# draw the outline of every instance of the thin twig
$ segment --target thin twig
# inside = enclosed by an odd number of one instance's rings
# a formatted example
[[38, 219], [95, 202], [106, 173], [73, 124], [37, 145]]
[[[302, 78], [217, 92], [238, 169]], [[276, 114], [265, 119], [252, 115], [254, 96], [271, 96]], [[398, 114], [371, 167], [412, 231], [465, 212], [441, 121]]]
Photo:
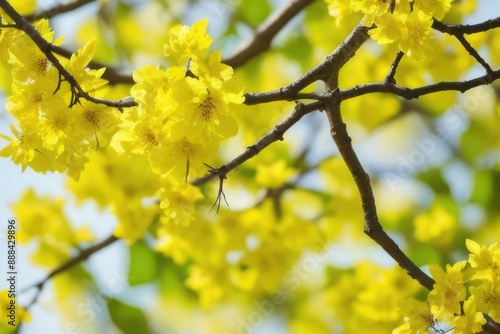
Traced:
[[[350, 58], [352, 58], [361, 45], [368, 39], [368, 32], [369, 28], [360, 23], [354, 29], [344, 42], [339, 45], [336, 50], [326, 57], [324, 61], [304, 75], [290, 84], [280, 89], [263, 93], [245, 94], [245, 104], [249, 105], [254, 104], [282, 100], [287, 100], [289, 101], [298, 99], [298, 95], [301, 90], [313, 83], [320, 80], [331, 83], [331, 85], [337, 84], [331, 81], [338, 80], [331, 74], [338, 72]], [[313, 93], [308, 95], [312, 97]]]
[[500, 78], [500, 70], [491, 71], [491, 75], [487, 74], [473, 79], [461, 81], [446, 81], [415, 88], [409, 88], [386, 82], [373, 83], [358, 85], [340, 92], [340, 97], [342, 101], [363, 95], [373, 93], [387, 93], [399, 96], [408, 100], [416, 99], [424, 95], [444, 91], [459, 91], [463, 93], [475, 87], [488, 84]]
[[31, 15], [25, 16], [25, 19], [29, 21], [35, 21], [43, 18], [48, 19], [60, 14], [70, 12], [85, 5], [97, 0], [77, 0], [72, 2], [59, 4], [51, 8], [41, 12]]
[[[112, 235], [102, 241], [81, 251], [78, 255], [70, 259], [69, 260], [53, 270], [43, 279], [37, 283], [33, 285], [22, 290], [21, 292], [24, 292], [33, 288], [37, 288], [38, 290], [42, 290], [43, 286], [53, 277], [74, 266], [86, 260], [92, 255], [102, 249], [120, 239]], [[29, 308], [33, 303], [32, 301], [28, 306]]]
[[394, 84], [396, 83], [395, 79], [395, 75], [400, 62], [404, 55], [405, 54], [401, 51], [399, 51], [396, 56], [391, 66], [390, 70], [385, 79], [385, 82], [388, 82]]
[[[28, 287], [21, 290], [21, 293], [29, 290], [34, 288], [38, 289], [35, 295], [31, 301], [25, 308], [27, 310], [33, 305], [35, 304], [47, 282], [52, 278], [57, 275], [86, 260], [92, 255], [120, 239], [112, 235], [102, 241], [81, 251], [78, 255], [70, 259], [53, 270], [42, 280]], [[16, 333], [18, 333], [22, 325], [21, 321], [16, 329]]]
[[297, 103], [291, 115], [281, 123], [275, 126], [275, 128], [268, 133], [253, 145], [246, 148], [246, 150], [229, 162], [218, 168], [211, 169], [207, 175], [192, 181], [192, 185], [199, 186], [216, 177], [223, 177], [231, 171], [259, 153], [268, 146], [276, 141], [283, 140], [284, 133], [295, 124], [304, 116], [309, 113], [323, 108], [323, 104], [320, 100], [309, 104]]
[[492, 19], [482, 22], [478, 24], [468, 25], [458, 25], [446, 24], [435, 19], [431, 27], [441, 32], [446, 33], [451, 35], [460, 34], [473, 34], [483, 32], [500, 27], [500, 17]]

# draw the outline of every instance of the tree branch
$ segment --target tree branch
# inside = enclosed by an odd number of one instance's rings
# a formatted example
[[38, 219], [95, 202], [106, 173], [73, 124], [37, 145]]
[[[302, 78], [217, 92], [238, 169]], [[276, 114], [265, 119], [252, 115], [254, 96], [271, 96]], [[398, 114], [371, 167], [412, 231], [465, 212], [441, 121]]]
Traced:
[[70, 259], [53, 270], [43, 279], [37, 283], [22, 290], [21, 292], [24, 292], [33, 288], [37, 288], [38, 292], [36, 296], [26, 308], [28, 308], [36, 301], [44, 286], [50, 279], [68, 269], [84, 261], [97, 252], [113, 243], [119, 239], [113, 235], [111, 235], [102, 241], [81, 251], [78, 255]]
[[249, 60], [269, 48], [272, 40], [276, 35], [289, 21], [306, 7], [314, 2], [316, 0], [292, 0], [287, 5], [270, 17], [256, 29], [253, 38], [238, 47], [236, 51], [230, 56], [223, 60], [224, 63], [235, 68], [241, 66]]
[[298, 102], [290, 116], [264, 136], [256, 143], [254, 145], [250, 146], [241, 154], [229, 162], [218, 168], [211, 169], [208, 174], [191, 182], [192, 185], [199, 186], [216, 177], [220, 177], [224, 178], [229, 172], [245, 162], [259, 153], [269, 145], [279, 140], [283, 140], [283, 136], [286, 131], [299, 121], [302, 117], [311, 112], [322, 108], [324, 104], [320, 101], [316, 101], [308, 104], [305, 104]]
[[[301, 90], [313, 83], [320, 80], [328, 82], [334, 87], [336, 84], [336, 76], [331, 74], [338, 72], [350, 58], [352, 58], [361, 45], [368, 39], [368, 31], [370, 28], [365, 26], [360, 23], [354, 29], [348, 37], [338, 46], [336, 50], [326, 57], [324, 61], [307, 73], [292, 83], [280, 89], [268, 92], [248, 94], [245, 95], [245, 104], [249, 105], [269, 102], [281, 100], [295, 100], [302, 97], [298, 95]], [[309, 94], [310, 98], [315, 95]]]
[[343, 121], [341, 114], [340, 107], [341, 100], [339, 88], [334, 88], [334, 92], [333, 97], [326, 107], [326, 111], [331, 127], [331, 135], [357, 186], [361, 199], [365, 222], [364, 227], [364, 232], [378, 244], [398, 263], [400, 267], [406, 270], [410, 276], [416, 280], [427, 289], [432, 290], [434, 282], [432, 278], [427, 275], [417, 266], [413, 263], [399, 247], [387, 234], [383, 229], [379, 221], [374, 197], [369, 177], [360, 162], [352, 146], [351, 139], [347, 131], [346, 125]]
[[41, 12], [31, 15], [25, 17], [26, 20], [31, 21], [35, 21], [43, 18], [48, 19], [57, 15], [60, 14], [72, 11], [96, 0], [78, 0], [68, 3], [63, 3]]
[[396, 95], [408, 100], [419, 98], [421, 96], [442, 91], [459, 91], [463, 93], [472, 88], [490, 83], [500, 78], [500, 70], [495, 70], [488, 74], [468, 80], [460, 81], [446, 81], [415, 88], [411, 88], [403, 87], [393, 83], [385, 82], [373, 83], [358, 85], [340, 92], [340, 98], [342, 101], [370, 93], [388, 93]]
[[401, 60], [403, 58], [404, 54], [402, 51], [399, 51], [396, 56], [391, 66], [390, 70], [385, 79], [385, 81], [390, 83], [395, 84], [396, 83], [395, 78], [394, 78], [398, 67]]
[[478, 24], [468, 25], [456, 25], [446, 24], [434, 19], [432, 26], [435, 29], [441, 32], [446, 33], [451, 35], [462, 34], [462, 35], [467, 34], [473, 34], [483, 32], [500, 27], [500, 17], [492, 19], [482, 22]]

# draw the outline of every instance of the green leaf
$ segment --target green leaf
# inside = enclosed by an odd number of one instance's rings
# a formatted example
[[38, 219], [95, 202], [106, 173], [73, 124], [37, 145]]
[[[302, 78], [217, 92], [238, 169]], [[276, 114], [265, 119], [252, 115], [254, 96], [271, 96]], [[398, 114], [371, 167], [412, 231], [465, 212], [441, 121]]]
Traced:
[[492, 139], [489, 135], [488, 130], [482, 125], [477, 122], [471, 122], [470, 127], [465, 131], [460, 139], [460, 143], [461, 151], [465, 158], [469, 161], [475, 161], [479, 158], [483, 156], [487, 151], [491, 145]]
[[500, 196], [500, 173], [496, 171], [492, 174], [492, 179], [490, 185], [492, 191], [490, 197], [489, 196], [488, 211], [489, 211], [493, 213], [500, 213], [500, 207], [498, 204]]
[[485, 170], [477, 170], [474, 177], [473, 186], [470, 198], [470, 201], [479, 204], [486, 205], [491, 197], [492, 191], [493, 191], [492, 186], [493, 179], [491, 171]]
[[279, 51], [283, 53], [289, 59], [297, 61], [305, 70], [309, 65], [310, 66], [309, 62], [311, 58], [313, 49], [310, 46], [309, 40], [302, 35], [296, 35], [291, 37], [286, 41], [284, 45]]
[[190, 298], [196, 298], [196, 294], [191, 290], [186, 287], [184, 283], [188, 276], [187, 269], [189, 265], [177, 265], [169, 258], [164, 257], [163, 255], [159, 254], [161, 257], [161, 264], [160, 266], [161, 270], [159, 274], [159, 288], [162, 294], [171, 295], [173, 294]]
[[444, 179], [441, 173], [441, 169], [430, 169], [418, 175], [418, 179], [427, 185], [435, 192], [441, 194], [450, 194], [450, 190], [449, 186]]
[[140, 284], [148, 283], [154, 280], [157, 276], [157, 260], [156, 252], [150, 249], [148, 245], [142, 240], [137, 242], [129, 248], [130, 252], [130, 262], [128, 276], [128, 280], [130, 285], [132, 286]]
[[440, 253], [436, 248], [430, 245], [426, 244], [420, 244], [411, 248], [408, 255], [417, 266], [423, 266], [432, 263], [441, 264], [442, 260]]
[[241, 19], [246, 23], [253, 27], [257, 26], [261, 23], [271, 14], [272, 8], [266, 0], [243, 0], [240, 4], [238, 10], [238, 14]]
[[110, 316], [114, 324], [125, 334], [149, 334], [150, 332], [147, 319], [142, 310], [134, 306], [125, 303], [116, 299], [108, 299], [108, 304], [107, 304]]

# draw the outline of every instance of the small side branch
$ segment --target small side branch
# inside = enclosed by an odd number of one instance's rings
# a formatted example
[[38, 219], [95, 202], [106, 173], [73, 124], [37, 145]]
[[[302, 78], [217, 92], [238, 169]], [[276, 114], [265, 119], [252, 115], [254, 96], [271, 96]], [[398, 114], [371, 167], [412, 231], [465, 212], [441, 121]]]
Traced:
[[462, 34], [462, 35], [467, 34], [473, 34], [483, 32], [500, 27], [500, 17], [485, 21], [478, 24], [468, 25], [456, 25], [446, 24], [436, 20], [433, 21], [432, 28], [433, 28], [441, 32], [446, 33], [451, 35]]
[[500, 79], [500, 70], [495, 70], [490, 73], [470, 80], [458, 81], [446, 81], [437, 83], [415, 88], [409, 88], [388, 82], [373, 83], [358, 85], [340, 92], [340, 98], [342, 101], [371, 93], [387, 93], [399, 96], [405, 99], [410, 100], [419, 98], [420, 96], [443, 91], [459, 91], [463, 93], [475, 87], [488, 84], [496, 80]]
[[299, 121], [302, 117], [311, 112], [323, 108], [323, 104], [320, 100], [309, 104], [297, 103], [291, 115], [263, 137], [253, 145], [248, 147], [243, 153], [224, 165], [218, 168], [211, 169], [207, 175], [192, 181], [192, 185], [199, 186], [216, 177], [224, 177], [231, 171], [256, 155], [271, 144], [279, 140], [283, 140], [283, 136], [287, 130]]
[[385, 79], [385, 82], [389, 83], [394, 84], [396, 83], [395, 79], [395, 75], [400, 62], [402, 59], [404, 55], [405, 54], [401, 51], [399, 51], [396, 56], [392, 64], [389, 72]]
[[255, 104], [283, 100], [295, 100], [300, 98], [299, 92], [314, 82], [321, 80], [325, 81], [330, 86], [337, 86], [337, 75], [339, 71], [363, 44], [369, 37], [368, 32], [369, 28], [360, 23], [356, 26], [348, 37], [320, 64], [292, 83], [280, 89], [264, 93], [256, 94], [245, 94], [245, 104]]
[[78, 0], [71, 2], [67, 3], [63, 3], [55, 6], [42, 12], [31, 15], [25, 17], [26, 20], [31, 21], [35, 21], [44, 18], [48, 19], [57, 15], [73, 11], [74, 10], [92, 2], [94, 2], [97, 0]]
[[78, 255], [70, 259], [53, 270], [43, 279], [37, 283], [29, 287], [26, 288], [21, 292], [29, 290], [33, 288], [37, 288], [38, 292], [35, 297], [27, 307], [28, 308], [35, 303], [44, 286], [50, 279], [59, 274], [84, 261], [88, 259], [92, 255], [113, 243], [119, 239], [113, 235], [111, 235], [102, 241], [81, 251]]

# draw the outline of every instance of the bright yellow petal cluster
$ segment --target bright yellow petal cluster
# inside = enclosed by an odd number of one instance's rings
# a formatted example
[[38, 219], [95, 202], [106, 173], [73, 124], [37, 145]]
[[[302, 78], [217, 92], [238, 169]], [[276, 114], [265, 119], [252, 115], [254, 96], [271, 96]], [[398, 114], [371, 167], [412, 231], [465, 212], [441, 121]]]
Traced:
[[394, 330], [392, 334], [420, 334], [427, 333], [430, 328], [434, 326], [435, 321], [430, 309], [428, 302], [421, 302], [411, 298], [408, 299], [402, 299], [400, 303], [400, 309], [405, 318], [404, 317], [405, 323]]
[[428, 299], [431, 306], [431, 310], [435, 317], [442, 321], [449, 320], [450, 315], [456, 314], [460, 314], [460, 302], [463, 302], [466, 298], [466, 289], [464, 285], [464, 278], [461, 270], [466, 266], [466, 261], [461, 261], [452, 266], [447, 264], [446, 268], [446, 272], [436, 265], [432, 265], [428, 268], [435, 282], [433, 289], [429, 294]]
[[474, 271], [473, 279], [480, 279], [492, 282], [496, 282], [496, 279], [500, 277], [500, 245], [496, 242], [489, 247], [481, 246], [472, 240], [468, 239], [466, 241], [467, 249], [470, 251], [469, 262]]
[[132, 95], [139, 105], [135, 112], [129, 113], [119, 132], [113, 145], [117, 151], [138, 154], [147, 154], [154, 172], [160, 175], [169, 173], [178, 179], [205, 174], [207, 167], [203, 163], [209, 163], [217, 151], [219, 141], [237, 134], [237, 124], [230, 114], [232, 104], [241, 104], [243, 100], [243, 89], [238, 80], [234, 77], [232, 68], [221, 63], [220, 52], [209, 53], [208, 49], [212, 39], [206, 34], [207, 20], [196, 22], [192, 27], [178, 26], [171, 28], [169, 41], [165, 48], [165, 55], [172, 65], [165, 70], [152, 66], [146, 66], [134, 72], [135, 85], [131, 90]]
[[[281, 218], [277, 218], [271, 201], [265, 201], [261, 206], [249, 209], [242, 212], [220, 211], [216, 221], [210, 218], [198, 220], [187, 227], [181, 220], [179, 224], [171, 224], [174, 218], [183, 217], [188, 221], [190, 213], [189, 206], [193, 199], [200, 196], [195, 189], [181, 184], [176, 185], [185, 189], [159, 195], [166, 200], [164, 207], [169, 212], [168, 222], [161, 225], [158, 233], [157, 250], [170, 257], [178, 264], [192, 263], [186, 285], [199, 294], [202, 306], [209, 307], [234, 294], [243, 292], [249, 297], [272, 292], [279, 288], [287, 278], [287, 272], [298, 259], [303, 249], [313, 249], [320, 239], [321, 235], [316, 226], [292, 214], [287, 214]], [[175, 201], [180, 202], [173, 206], [175, 210], [170, 210], [170, 204]], [[314, 259], [314, 266], [321, 266], [319, 259]]]
[[429, 294], [426, 303], [413, 300], [404, 302], [401, 307], [405, 318], [405, 323], [394, 330], [393, 333], [427, 333], [427, 329], [432, 328], [437, 324], [444, 327], [453, 328], [458, 333], [478, 333], [483, 330], [482, 326], [486, 323], [486, 314], [496, 322], [500, 321], [500, 271], [500, 249], [496, 243], [487, 248], [467, 238], [466, 245], [470, 253], [468, 261], [461, 261], [451, 265], [446, 265], [446, 271], [435, 265], [430, 265], [429, 270], [435, 282], [433, 289]]
[[187, 227], [195, 217], [194, 215], [195, 211], [194, 203], [204, 198], [198, 187], [193, 186], [190, 184], [176, 179], [168, 175], [165, 180], [162, 181], [163, 185], [159, 192], [160, 200], [160, 208], [163, 209], [163, 218], [166, 218], [166, 223], [170, 222], [179, 223]]
[[[17, 119], [19, 130], [11, 126], [14, 137], [0, 135], [10, 143], [0, 151], [0, 156], [11, 157], [14, 162], [22, 165], [23, 170], [28, 166], [38, 172], [54, 171], [61, 172], [67, 171], [71, 177], [78, 179], [80, 173], [88, 159], [86, 155], [88, 151], [107, 145], [118, 128], [119, 119], [117, 110], [80, 99], [79, 103], [71, 106], [75, 97], [68, 82], [63, 81], [60, 72], [51, 65], [46, 57], [29, 37], [21, 33], [9, 37], [10, 31], [2, 29], [2, 36], [8, 39], [8, 61], [12, 69], [12, 93], [7, 100], [7, 109]], [[69, 60], [61, 59], [61, 63], [76, 80], [84, 91], [93, 95], [107, 83], [101, 76], [105, 70], [88, 70], [87, 66], [93, 55], [95, 41], [91, 41], [82, 49], [73, 54]], [[53, 42], [54, 35], [47, 20], [40, 20], [33, 25], [47, 41], [56, 44], [60, 41]]]
[[451, 8], [452, 0], [412, 0], [414, 5], [414, 9], [422, 11], [429, 15], [430, 15], [439, 20], [441, 20], [445, 15]]
[[[376, 25], [369, 33], [380, 44], [396, 43], [401, 51], [414, 60], [422, 60], [432, 55], [434, 48], [437, 44], [432, 29], [433, 18], [442, 19], [447, 12], [451, 9], [451, 0], [401, 0], [395, 1], [395, 7], [391, 8], [391, 1], [369, 0], [350, 0], [350, 9], [355, 12], [360, 12], [365, 15], [364, 22], [367, 26]], [[330, 7], [332, 1], [326, 0]]]

